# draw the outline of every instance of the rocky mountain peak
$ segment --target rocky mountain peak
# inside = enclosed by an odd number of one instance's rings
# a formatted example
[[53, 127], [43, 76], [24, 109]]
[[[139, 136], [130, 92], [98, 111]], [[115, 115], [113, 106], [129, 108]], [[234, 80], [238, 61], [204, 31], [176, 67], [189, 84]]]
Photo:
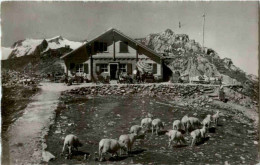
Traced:
[[22, 46], [22, 42], [25, 40], [19, 40], [15, 42], [11, 47], [12, 48], [14, 48], [18, 46]]
[[174, 33], [171, 29], [167, 29], [164, 31], [164, 35], [170, 36], [168, 35], [174, 35]]
[[48, 42], [51, 43], [53, 42], [57, 44], [61, 44], [59, 43], [65, 39], [61, 36], [56, 36], [56, 37], [49, 39]]

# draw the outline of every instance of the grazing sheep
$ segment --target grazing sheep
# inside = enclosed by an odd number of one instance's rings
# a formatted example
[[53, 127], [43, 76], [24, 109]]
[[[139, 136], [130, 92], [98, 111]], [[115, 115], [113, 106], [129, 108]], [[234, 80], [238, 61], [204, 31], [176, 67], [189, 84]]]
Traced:
[[152, 122], [152, 135], [154, 131], [155, 128], [156, 134], [157, 136], [158, 134], [158, 130], [162, 129], [160, 128], [164, 129], [164, 123], [159, 119], [154, 119]]
[[[133, 134], [135, 133], [131, 134], [121, 135], [119, 138], [119, 142], [120, 142], [125, 145], [126, 149], [127, 147], [127, 152], [130, 152], [132, 149], [133, 144], [135, 141], [137, 137], [137, 134]], [[122, 149], [120, 149], [120, 156], [122, 152]]]
[[166, 135], [169, 136], [169, 148], [171, 146], [171, 142], [176, 141], [177, 145], [179, 142], [180, 144], [185, 143], [186, 143], [186, 142], [181, 132], [180, 132], [176, 130], [168, 130], [170, 131], [166, 132]]
[[197, 141], [201, 139], [201, 133], [200, 129], [195, 129], [197, 130], [192, 131], [190, 134], [192, 138], [191, 146], [194, 146], [196, 142], [199, 142]]
[[173, 123], [173, 130], [180, 130], [182, 128], [182, 124], [180, 120], [175, 120]]
[[153, 119], [154, 116], [150, 113], [148, 113], [147, 116], [147, 118], [149, 118]]
[[65, 138], [63, 147], [62, 152], [63, 154], [67, 145], [69, 152], [69, 157], [71, 156], [72, 152], [72, 147], [76, 149], [78, 152], [78, 147], [82, 147], [83, 145], [79, 140], [77, 136], [70, 134], [71, 135], [67, 135]]
[[207, 127], [205, 128], [210, 128], [211, 119], [211, 115], [207, 115], [206, 117], [202, 122], [203, 125]]
[[118, 157], [117, 151], [120, 149], [126, 150], [126, 148], [124, 144], [117, 140], [113, 139], [102, 139], [99, 143], [99, 160], [102, 161], [103, 159], [103, 154], [107, 153], [111, 153], [112, 155], [113, 157], [115, 153]]
[[185, 131], [188, 131], [188, 127], [189, 119], [188, 115], [185, 115], [181, 120], [181, 122], [183, 126]]
[[198, 118], [194, 117], [189, 117], [189, 123], [188, 121], [189, 129], [193, 130], [194, 129], [198, 129], [201, 125], [201, 123]]
[[142, 119], [141, 123], [141, 127], [143, 128], [146, 127], [149, 131], [152, 126], [152, 119], [150, 118], [145, 118], [143, 119]]
[[131, 127], [130, 130], [131, 135], [133, 133], [137, 135], [139, 135], [139, 134], [142, 129], [142, 127], [138, 125], [135, 125]]
[[217, 113], [212, 116], [212, 119], [215, 125], [217, 126], [218, 124], [218, 120], [220, 116], [220, 113], [218, 109]]
[[201, 137], [204, 138], [205, 138], [206, 132], [206, 126], [204, 126], [200, 129]]

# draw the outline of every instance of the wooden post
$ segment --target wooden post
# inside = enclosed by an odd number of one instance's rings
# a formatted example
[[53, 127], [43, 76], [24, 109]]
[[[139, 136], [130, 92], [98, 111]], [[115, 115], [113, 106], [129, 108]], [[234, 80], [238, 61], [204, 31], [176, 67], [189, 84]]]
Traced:
[[113, 32], [113, 59], [115, 62], [115, 50], [116, 52], [115, 47], [115, 43], [114, 30]]
[[136, 45], [136, 62], [138, 62], [138, 50], [139, 48], [137, 44]]
[[205, 23], [205, 18], [206, 16], [204, 12], [203, 17], [203, 40], [202, 45], [203, 51], [204, 53], [204, 37]]
[[91, 81], [95, 80], [93, 78], [93, 64], [92, 51], [92, 45], [91, 45], [87, 47], [87, 52], [89, 53], [90, 59], [90, 75]]
[[163, 61], [162, 59], [160, 60], [161, 66], [161, 74], [162, 80], [164, 80], [163, 69], [163, 64], [164, 66]]

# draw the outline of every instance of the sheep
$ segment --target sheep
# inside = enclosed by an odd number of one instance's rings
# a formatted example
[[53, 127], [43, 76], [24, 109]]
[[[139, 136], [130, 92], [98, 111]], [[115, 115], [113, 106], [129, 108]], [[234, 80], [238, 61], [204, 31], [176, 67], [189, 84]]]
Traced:
[[212, 116], [212, 119], [216, 126], [218, 125], [218, 120], [220, 116], [220, 113], [218, 109], [217, 113]]
[[187, 127], [189, 120], [189, 119], [188, 115], [185, 115], [181, 120], [181, 122], [186, 132], [187, 130], [188, 132], [188, 125]]
[[142, 129], [142, 127], [138, 125], [135, 125], [130, 128], [130, 133], [134, 133], [138, 135]]
[[210, 128], [211, 119], [211, 115], [207, 115], [206, 117], [202, 122], [203, 125], [207, 127], [205, 128]]
[[152, 135], [154, 131], [155, 128], [156, 134], [157, 136], [158, 134], [158, 130], [162, 129], [160, 128], [164, 129], [164, 123], [159, 119], [154, 119], [152, 122]]
[[204, 138], [205, 138], [206, 132], [206, 126], [204, 126], [200, 129], [201, 137]]
[[188, 125], [188, 129], [193, 130], [194, 129], [198, 129], [200, 127], [201, 123], [198, 118], [194, 117], [189, 117], [189, 121], [187, 125]]
[[[132, 148], [133, 144], [135, 141], [137, 137], [137, 134], [133, 133], [134, 134], [129, 134], [121, 135], [119, 138], [119, 142], [120, 142], [125, 145], [125, 146], [127, 149], [127, 151], [128, 153], [132, 151]], [[120, 149], [120, 156], [122, 152], [122, 149]]]
[[147, 118], [149, 118], [153, 119], [154, 116], [150, 113], [148, 113], [147, 116]]
[[170, 131], [166, 132], [166, 135], [169, 136], [169, 146], [168, 144], [169, 148], [171, 146], [171, 142], [176, 141], [178, 145], [178, 143], [182, 144], [180, 143], [186, 143], [186, 142], [181, 132], [180, 132], [176, 130], [168, 130]]
[[143, 128], [146, 127], [149, 131], [152, 125], [152, 119], [150, 118], [145, 118], [141, 120], [141, 127]]
[[115, 153], [118, 157], [117, 151], [120, 149], [126, 150], [126, 148], [124, 144], [117, 140], [113, 139], [102, 139], [99, 143], [99, 160], [102, 161], [103, 159], [103, 154], [107, 153], [111, 153], [112, 155], [113, 157]]
[[197, 141], [201, 139], [201, 133], [200, 129], [195, 129], [197, 130], [192, 131], [190, 134], [192, 138], [191, 146], [194, 146], [196, 142], [199, 142]]
[[79, 141], [78, 137], [72, 134], [70, 134], [66, 136], [64, 142], [63, 148], [62, 151], [62, 155], [64, 152], [67, 145], [69, 152], [69, 157], [71, 156], [72, 152], [72, 148], [75, 148], [78, 152], [78, 147], [82, 147], [84, 145]]
[[173, 130], [180, 130], [182, 128], [182, 124], [180, 120], [175, 120], [173, 123]]

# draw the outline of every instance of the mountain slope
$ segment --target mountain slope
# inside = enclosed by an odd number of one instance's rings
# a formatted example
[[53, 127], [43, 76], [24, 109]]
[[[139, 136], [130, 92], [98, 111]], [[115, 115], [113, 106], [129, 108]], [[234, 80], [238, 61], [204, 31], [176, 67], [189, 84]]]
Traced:
[[184, 34], [175, 34], [171, 29], [166, 29], [164, 32], [151, 34], [144, 38], [137, 39], [138, 41], [154, 50], [158, 53], [162, 54], [166, 59], [167, 66], [173, 71], [178, 71], [182, 74], [190, 74], [190, 76], [201, 76], [205, 75], [210, 77], [219, 76], [225, 76], [230, 78], [230, 82], [234, 79], [242, 83], [250, 78], [245, 72], [233, 64], [232, 60], [228, 58], [221, 59], [216, 51], [210, 48], [202, 48], [199, 43], [194, 40], [191, 40], [188, 35]]
[[228, 84], [240, 84], [244, 86], [243, 93], [244, 94], [251, 97], [253, 97], [256, 101], [258, 97], [258, 77], [254, 75], [249, 75], [238, 67], [234, 65], [231, 59], [227, 58], [221, 59], [216, 51], [210, 48], [202, 48], [199, 43], [194, 40], [191, 40], [188, 35], [184, 34], [175, 34], [171, 29], [167, 29], [163, 32], [151, 34], [144, 38], [135, 39], [138, 41], [152, 49], [158, 53], [162, 54], [165, 58], [165, 62], [168, 68], [174, 73], [177, 71], [182, 75], [188, 75], [191, 77], [199, 76], [216, 77], [222, 77], [223, 83]]

